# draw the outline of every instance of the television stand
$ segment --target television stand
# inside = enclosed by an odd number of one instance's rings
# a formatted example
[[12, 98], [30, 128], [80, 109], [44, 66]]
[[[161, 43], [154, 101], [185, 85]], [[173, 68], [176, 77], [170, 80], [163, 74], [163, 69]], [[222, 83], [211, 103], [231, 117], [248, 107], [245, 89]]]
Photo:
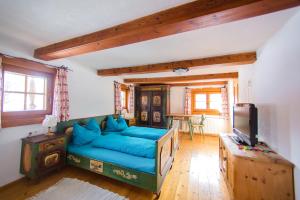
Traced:
[[276, 199], [295, 200], [294, 193], [293, 171], [294, 165], [276, 153], [267, 153], [259, 151], [248, 151], [239, 148], [239, 146], [234, 141], [232, 135], [225, 134], [221, 134], [219, 144], [219, 159], [220, 169], [225, 181], [232, 199], [240, 200], [251, 199], [258, 199], [271, 200]]

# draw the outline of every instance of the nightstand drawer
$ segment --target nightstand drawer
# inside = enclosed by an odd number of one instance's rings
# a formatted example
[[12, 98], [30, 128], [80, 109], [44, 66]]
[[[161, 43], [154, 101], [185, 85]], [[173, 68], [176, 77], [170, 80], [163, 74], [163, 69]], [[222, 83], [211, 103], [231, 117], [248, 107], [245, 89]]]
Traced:
[[49, 169], [53, 167], [55, 167], [59, 165], [65, 165], [66, 153], [63, 148], [58, 148], [60, 149], [55, 149], [51, 151], [47, 151], [39, 153], [37, 156], [37, 160], [39, 161], [39, 165], [38, 169], [40, 170]]
[[65, 141], [65, 138], [59, 138], [57, 139], [45, 142], [39, 144], [39, 152], [50, 150], [54, 148], [57, 148], [59, 146], [64, 145]]

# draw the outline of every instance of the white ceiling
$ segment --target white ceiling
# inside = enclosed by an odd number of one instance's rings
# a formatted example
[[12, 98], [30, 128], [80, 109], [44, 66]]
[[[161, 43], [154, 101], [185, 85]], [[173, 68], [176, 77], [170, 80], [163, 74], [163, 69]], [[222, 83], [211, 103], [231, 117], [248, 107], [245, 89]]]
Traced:
[[[78, 0], [53, 0], [49, 1], [33, 0], [9, 0], [4, 1], [0, 1], [0, 51], [2, 45], [14, 45], [21, 50], [33, 55], [34, 49], [56, 42], [85, 34], [106, 28], [185, 3], [192, 1], [190, 0], [125, 0], [88, 0], [84, 1]], [[138, 43], [68, 58], [69, 60], [74, 61], [86, 67], [90, 67], [95, 69], [138, 65], [204, 57], [251, 51], [254, 51], [261, 47], [272, 35], [283, 26], [288, 19], [299, 9], [296, 8], [249, 19], [188, 32]], [[63, 62], [63, 59], [56, 62]]]

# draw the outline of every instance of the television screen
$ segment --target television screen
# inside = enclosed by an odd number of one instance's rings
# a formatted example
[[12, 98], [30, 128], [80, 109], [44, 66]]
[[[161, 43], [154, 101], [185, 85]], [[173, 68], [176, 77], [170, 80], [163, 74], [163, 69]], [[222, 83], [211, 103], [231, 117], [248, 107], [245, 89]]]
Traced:
[[234, 114], [233, 129], [234, 133], [238, 136], [239, 140], [243, 143], [254, 146], [257, 142], [257, 110], [254, 104], [248, 104], [244, 103], [246, 104], [236, 104], [234, 107]]
[[248, 106], [244, 106], [242, 107], [235, 107], [234, 118], [234, 128], [246, 135], [250, 136], [250, 117], [249, 108]]

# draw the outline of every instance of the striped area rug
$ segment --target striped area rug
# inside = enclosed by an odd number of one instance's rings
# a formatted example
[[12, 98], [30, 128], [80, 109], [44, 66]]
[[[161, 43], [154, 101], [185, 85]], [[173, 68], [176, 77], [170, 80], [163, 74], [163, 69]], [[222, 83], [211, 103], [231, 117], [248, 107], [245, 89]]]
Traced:
[[28, 199], [29, 200], [128, 200], [128, 199], [117, 194], [101, 188], [97, 186], [91, 184], [77, 179], [67, 178], [63, 178], [58, 182], [54, 185], [47, 189]]

